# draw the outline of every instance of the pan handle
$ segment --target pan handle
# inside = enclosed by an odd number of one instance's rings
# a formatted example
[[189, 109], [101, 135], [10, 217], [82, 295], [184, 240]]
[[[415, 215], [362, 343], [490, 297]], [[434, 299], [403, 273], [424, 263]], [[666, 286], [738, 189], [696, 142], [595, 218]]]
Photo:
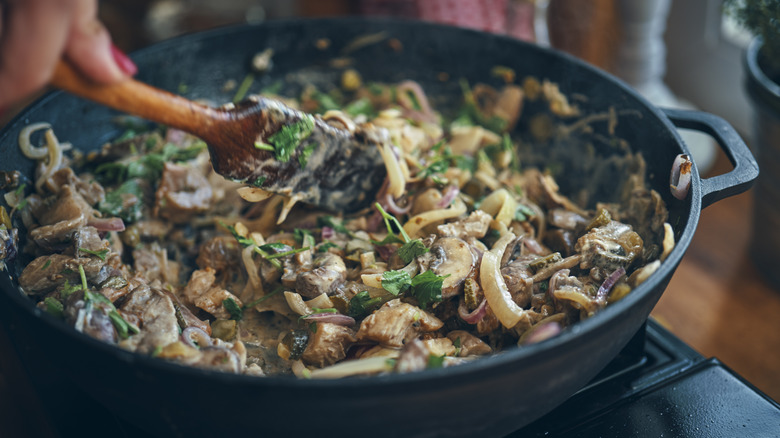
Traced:
[[745, 192], [750, 188], [758, 175], [759, 171], [757, 162], [748, 147], [734, 128], [726, 121], [720, 117], [706, 112], [663, 108], [664, 113], [676, 127], [703, 132], [713, 137], [729, 159], [734, 168], [729, 172], [709, 178], [701, 178], [702, 209], [719, 200]]

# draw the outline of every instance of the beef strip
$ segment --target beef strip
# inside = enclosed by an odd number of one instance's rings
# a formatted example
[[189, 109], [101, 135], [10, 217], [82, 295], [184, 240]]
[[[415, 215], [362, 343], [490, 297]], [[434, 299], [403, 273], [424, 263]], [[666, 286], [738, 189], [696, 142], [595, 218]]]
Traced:
[[150, 288], [147, 284], [142, 284], [132, 292], [128, 299], [120, 308], [121, 312], [138, 317], [140, 332], [119, 343], [122, 347], [145, 354], [152, 353], [156, 348], [165, 346], [179, 339], [179, 328], [173, 303], [170, 297], [161, 290]]
[[316, 331], [310, 335], [308, 344], [302, 356], [302, 360], [307, 364], [322, 367], [331, 365], [345, 358], [347, 350], [356, 340], [354, 331], [347, 327], [335, 324], [322, 322], [316, 323]]
[[418, 333], [434, 331], [440, 329], [443, 325], [442, 321], [417, 307], [407, 303], [403, 303], [397, 298], [386, 303], [376, 311], [363, 320], [357, 334], [358, 341], [373, 341], [389, 347], [401, 347], [405, 341], [416, 337]]
[[186, 222], [195, 215], [207, 211], [211, 206], [213, 192], [208, 180], [188, 167], [166, 162], [164, 166], [162, 176], [155, 196], [156, 200], [154, 212], [155, 215], [169, 220], [175, 223], [182, 223]]

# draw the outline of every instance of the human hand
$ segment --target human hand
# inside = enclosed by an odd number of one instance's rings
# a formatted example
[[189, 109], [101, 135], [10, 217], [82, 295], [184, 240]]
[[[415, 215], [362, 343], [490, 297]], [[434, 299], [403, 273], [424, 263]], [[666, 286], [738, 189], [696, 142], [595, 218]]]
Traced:
[[97, 0], [0, 0], [0, 110], [44, 87], [50, 79], [56, 64], [61, 59], [67, 59], [88, 78], [100, 83], [111, 83], [119, 81], [135, 74], [137, 69], [133, 62], [113, 45], [109, 33], [97, 18]]

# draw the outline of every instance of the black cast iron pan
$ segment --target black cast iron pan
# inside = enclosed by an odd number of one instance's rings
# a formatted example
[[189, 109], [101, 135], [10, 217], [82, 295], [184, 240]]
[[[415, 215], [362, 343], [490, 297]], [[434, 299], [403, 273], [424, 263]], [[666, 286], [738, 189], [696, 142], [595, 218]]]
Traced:
[[[159, 436], [227, 436], [231, 433], [280, 436], [502, 436], [542, 416], [582, 387], [614, 357], [644, 322], [662, 293], [691, 241], [702, 208], [722, 198], [747, 190], [758, 173], [757, 165], [742, 140], [726, 122], [709, 114], [657, 109], [618, 80], [571, 57], [505, 37], [431, 24], [380, 19], [328, 19], [271, 22], [258, 26], [227, 28], [178, 38], [138, 52], [133, 57], [140, 68], [139, 79], [174, 92], [185, 90], [189, 98], [208, 98], [221, 103], [232, 97], [220, 90], [227, 79], [241, 80], [247, 73], [252, 55], [269, 47], [275, 50], [273, 70], [255, 82], [254, 93], [277, 80], [335, 83], [340, 70], [330, 67], [333, 58], [350, 57], [365, 79], [383, 81], [418, 80], [430, 96], [460, 97], [457, 79], [497, 83], [489, 69], [497, 64], [515, 69], [519, 78], [531, 75], [558, 83], [565, 94], [588, 96], [578, 104], [586, 112], [615, 108], [635, 115], [621, 118], [615, 133], [646, 157], [649, 181], [667, 203], [678, 244], [656, 273], [626, 298], [550, 340], [460, 366], [412, 374], [313, 382], [288, 378], [252, 378], [193, 369], [130, 353], [87, 337], [43, 314], [19, 291], [13, 275], [18, 266], [0, 274], [0, 318], [31, 371], [45, 363], [58, 378], [71, 380], [114, 413]], [[17, 151], [16, 137], [24, 125], [41, 121], [51, 122], [59, 138], [84, 149], [95, 148], [120, 134], [112, 111], [61, 93], [52, 93], [35, 103], [0, 132], [3, 170], [17, 169], [31, 177], [34, 165]], [[668, 177], [675, 155], [689, 152], [674, 127], [698, 130], [714, 136], [735, 167], [730, 173], [702, 180], [694, 164], [692, 187], [686, 200], [678, 201], [669, 194]], [[358, 36], [381, 33], [382, 41], [345, 53], [344, 48]], [[315, 41], [326, 37], [331, 42], [327, 49], [316, 48]], [[442, 72], [453, 80], [441, 82]], [[52, 378], [50, 373], [33, 378]]]

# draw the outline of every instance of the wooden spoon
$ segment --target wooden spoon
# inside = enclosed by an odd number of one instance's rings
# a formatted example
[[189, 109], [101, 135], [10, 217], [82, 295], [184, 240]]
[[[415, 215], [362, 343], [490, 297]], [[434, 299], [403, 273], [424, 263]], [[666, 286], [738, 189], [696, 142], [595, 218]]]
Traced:
[[214, 108], [200, 104], [132, 79], [109, 85], [97, 84], [84, 77], [66, 61], [59, 61], [51, 83], [56, 87], [106, 106], [193, 134], [207, 142], [213, 168], [224, 177], [272, 192], [282, 194], [335, 211], [356, 211], [371, 202], [386, 173], [379, 150], [389, 139], [387, 132], [368, 124], [353, 126], [351, 130], [336, 128], [322, 119], [293, 109], [275, 100], [254, 96], [237, 104]]

